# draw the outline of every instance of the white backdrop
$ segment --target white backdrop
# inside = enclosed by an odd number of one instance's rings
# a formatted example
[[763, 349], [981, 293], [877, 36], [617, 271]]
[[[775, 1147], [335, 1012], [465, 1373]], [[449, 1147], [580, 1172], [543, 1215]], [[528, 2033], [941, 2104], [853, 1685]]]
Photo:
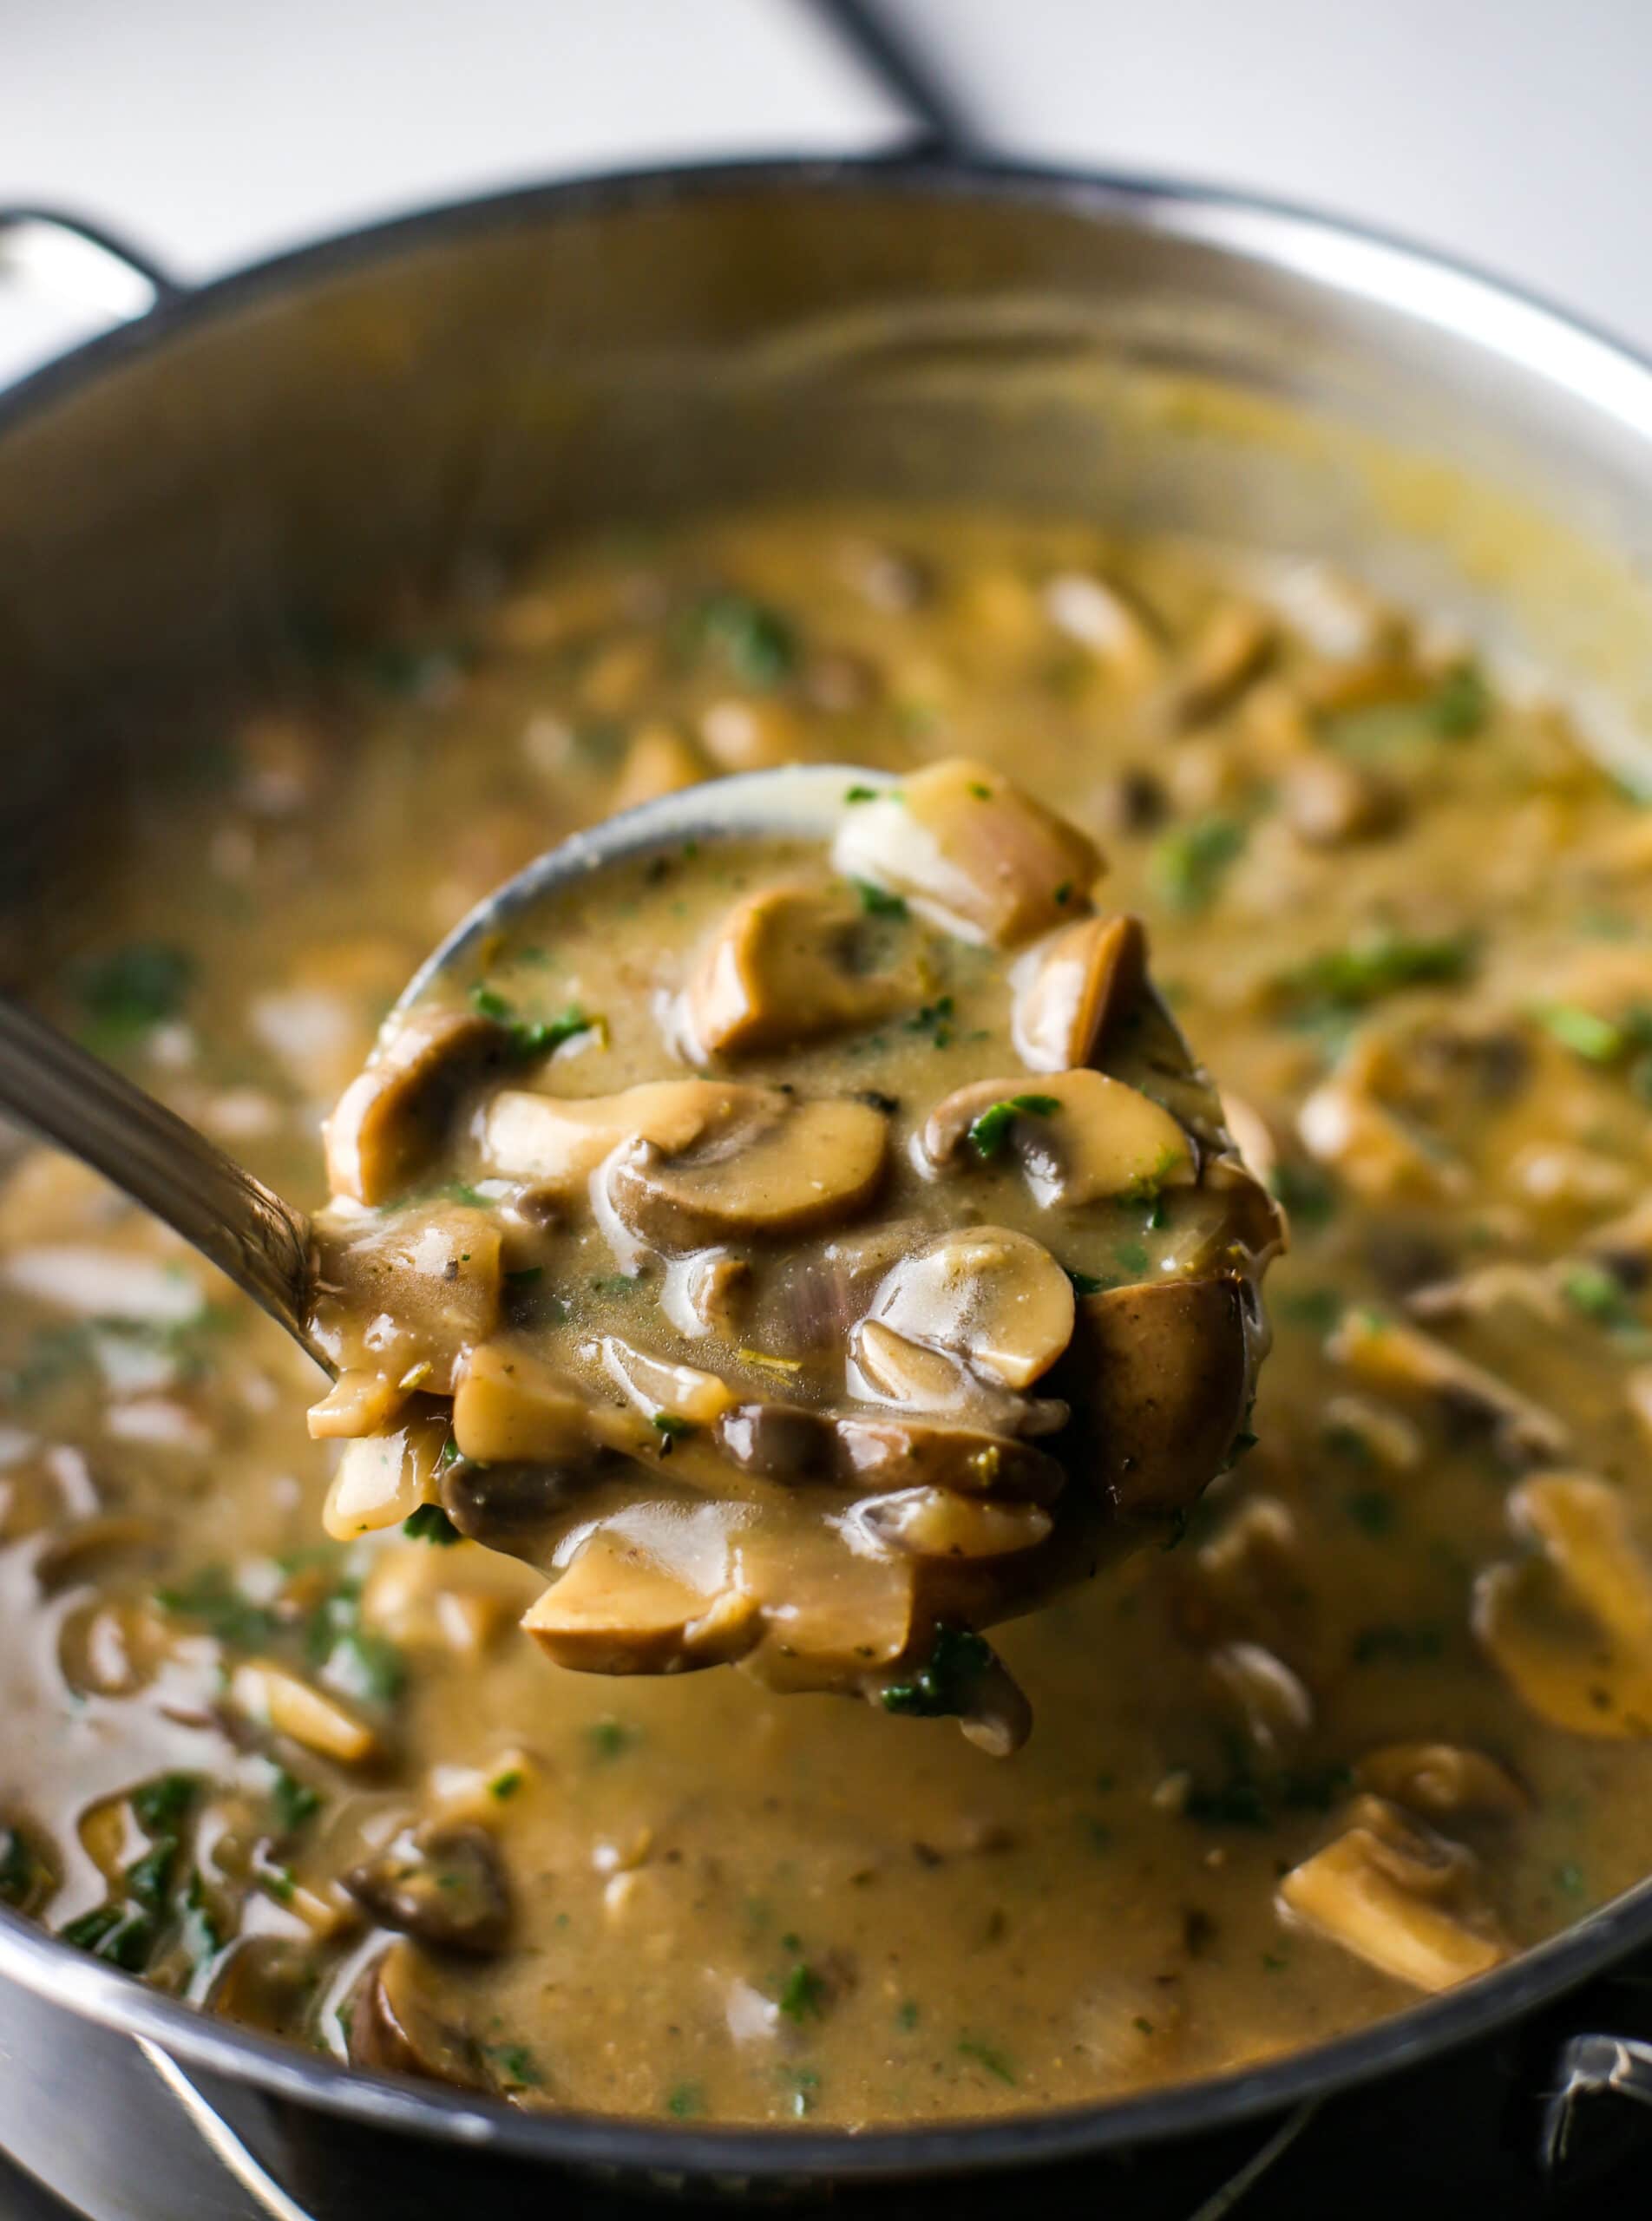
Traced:
[[[65, 200], [126, 226], [190, 275], [202, 275], [316, 233], [426, 200], [575, 169], [702, 153], [868, 147], [888, 141], [900, 118], [801, 0], [0, 0], [0, 198]], [[1403, 230], [1515, 275], [1652, 347], [1652, 0], [880, 0], [942, 55], [955, 86], [1006, 149], [1249, 184]], [[0, 374], [67, 329], [0, 298]]]

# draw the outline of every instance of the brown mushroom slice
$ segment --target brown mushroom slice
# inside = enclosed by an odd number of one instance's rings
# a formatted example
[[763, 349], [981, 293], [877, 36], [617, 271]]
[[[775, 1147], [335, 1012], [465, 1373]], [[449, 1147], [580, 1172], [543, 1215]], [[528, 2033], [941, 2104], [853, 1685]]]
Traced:
[[871, 1202], [883, 1176], [889, 1134], [882, 1113], [856, 1100], [827, 1098], [796, 1101], [771, 1123], [733, 1135], [719, 1134], [683, 1155], [669, 1155], [645, 1141], [612, 1159], [605, 1173], [607, 1199], [620, 1222], [642, 1241], [666, 1251], [699, 1248], [734, 1237], [761, 1240], [799, 1234], [848, 1219]]
[[685, 1033], [696, 1058], [784, 1048], [849, 1027], [872, 1024], [894, 1008], [902, 992], [899, 981], [857, 970], [859, 914], [841, 899], [798, 887], [777, 886], [747, 895], [727, 914], [696, 963], [681, 998]]
[[1140, 919], [1126, 914], [1079, 919], [1042, 938], [1017, 960], [1009, 974], [1013, 994], [1010, 1026], [1016, 1051], [1030, 1071], [1059, 1072], [1086, 1065], [1098, 1053], [1112, 1025], [1138, 999], [1146, 981], [1146, 936]]
[[1467, 1191], [1470, 1176], [1464, 1164], [1417, 1139], [1383, 1098], [1400, 1047], [1387, 1037], [1375, 1032], [1355, 1041], [1340, 1065], [1303, 1102], [1297, 1120], [1301, 1141], [1316, 1160], [1329, 1164], [1363, 1196], [1376, 1202], [1406, 1198], [1432, 1202], [1460, 1199]]
[[1234, 704], [1267, 663], [1277, 644], [1278, 628], [1269, 613], [1250, 604], [1232, 599], [1218, 605], [1193, 640], [1184, 666], [1170, 688], [1164, 704], [1165, 719], [1173, 730], [1187, 731], [1214, 718]]
[[1008, 947], [1055, 925], [1084, 904], [1105, 866], [1098, 849], [1078, 829], [1055, 816], [986, 764], [950, 758], [910, 775], [898, 794], [885, 793], [845, 811], [833, 848], [833, 866], [846, 876], [892, 893], [961, 938]]
[[1237, 1639], [1216, 1645], [1205, 1661], [1211, 1680], [1238, 1712], [1253, 1744], [1269, 1755], [1283, 1754], [1297, 1745], [1314, 1723], [1314, 1704], [1308, 1690], [1296, 1673], [1270, 1649], [1252, 1641]]
[[408, 1392], [449, 1392], [468, 1350], [495, 1331], [503, 1283], [500, 1231], [486, 1212], [463, 1205], [436, 1205], [397, 1215], [389, 1224], [318, 1222], [318, 1269], [311, 1324], [316, 1341], [342, 1372], [367, 1369], [381, 1373]]
[[600, 1345], [605, 1368], [613, 1380], [651, 1421], [674, 1419], [694, 1427], [711, 1427], [738, 1402], [734, 1392], [719, 1376], [683, 1364], [660, 1359], [638, 1350], [618, 1336], [605, 1336]]
[[1043, 1245], [1018, 1231], [990, 1226], [947, 1231], [895, 1265], [873, 1297], [868, 1324], [879, 1324], [904, 1340], [955, 1355], [991, 1382], [1014, 1392], [1027, 1388], [1053, 1366], [1072, 1339], [1074, 1316], [1072, 1282]]
[[842, 1478], [849, 1484], [890, 1493], [915, 1487], [942, 1487], [972, 1497], [992, 1496], [1049, 1504], [1060, 1494], [1066, 1476], [1058, 1460], [1028, 1443], [960, 1424], [857, 1412], [840, 1415], [836, 1421]]
[[384, 1850], [344, 1873], [343, 1887], [382, 1926], [410, 1934], [427, 1944], [473, 1956], [493, 1956], [505, 1947], [511, 1916], [510, 1897], [498, 1849], [486, 1831], [476, 1825], [449, 1825], [405, 1831]]
[[643, 1083], [618, 1093], [587, 1098], [554, 1097], [516, 1089], [494, 1095], [479, 1120], [478, 1138], [488, 1169], [508, 1178], [534, 1181], [553, 1192], [572, 1192], [622, 1144], [644, 1143], [670, 1158], [708, 1140], [745, 1135], [778, 1119], [787, 1108], [787, 1097], [778, 1091], [695, 1078]]
[[343, 1543], [402, 1523], [423, 1504], [439, 1501], [438, 1465], [449, 1435], [446, 1412], [431, 1412], [427, 1406], [400, 1426], [380, 1434], [357, 1438], [347, 1443], [330, 1486], [322, 1517], [327, 1534]]
[[750, 1649], [763, 1632], [757, 1600], [736, 1589], [728, 1577], [705, 1585], [612, 1522], [587, 1536], [561, 1576], [528, 1609], [521, 1624], [554, 1662], [574, 1670], [614, 1674], [675, 1673], [729, 1662]]
[[472, 1351], [455, 1392], [452, 1412], [452, 1435], [462, 1457], [484, 1465], [523, 1464], [561, 1467], [587, 1464], [604, 1445], [603, 1415], [578, 1385], [517, 1344], [504, 1341], [482, 1344]]
[[1136, 1283], [1079, 1298], [1071, 1355], [1056, 1385], [1070, 1385], [1074, 1407], [1093, 1437], [1094, 1459], [1085, 1469], [1124, 1512], [1154, 1516], [1185, 1510], [1227, 1462], [1248, 1409], [1258, 1332], [1239, 1281], [1216, 1275], [1200, 1280]]
[[314, 1439], [350, 1438], [379, 1434], [393, 1422], [413, 1392], [386, 1375], [364, 1367], [342, 1372], [328, 1393], [308, 1409], [308, 1432]]
[[361, 1766], [378, 1756], [379, 1742], [370, 1728], [345, 1704], [299, 1675], [278, 1660], [250, 1658], [236, 1668], [229, 1687], [235, 1704], [247, 1715], [310, 1750], [346, 1766]]
[[377, 1047], [371, 1063], [348, 1085], [324, 1126], [328, 1178], [333, 1193], [373, 1206], [393, 1198], [438, 1152], [462, 1091], [487, 1068], [512, 1062], [515, 1050], [507, 1030], [480, 1013], [421, 1011], [411, 1013]]
[[403, 2074], [464, 2089], [481, 2090], [489, 2087], [475, 2041], [445, 2018], [434, 2002], [425, 1967], [414, 1946], [400, 1941], [390, 1947], [356, 1993], [349, 2021], [348, 2051], [351, 2065], [378, 2071]]
[[1276, 1895], [1280, 1910], [1387, 1975], [1421, 1990], [1436, 1993], [1491, 1969], [1509, 1956], [1509, 1948], [1486, 1915], [1464, 1902], [1463, 1878], [1472, 1869], [1465, 1853], [1423, 1828], [1411, 1826], [1392, 1808], [1380, 1808], [1393, 1817], [1379, 1819], [1375, 1798], [1361, 1800], [1363, 1824], [1352, 1825], [1282, 1877]]
[[1473, 1622], [1475, 1634], [1526, 1705], [1541, 1718], [1571, 1733], [1612, 1740], [1652, 1737], [1652, 1574], [1633, 1536], [1620, 1493], [1590, 1475], [1548, 1474], [1523, 1484], [1509, 1499], [1516, 1528], [1537, 1539], [1542, 1554], [1487, 1568], [1474, 1584]]
[[1431, 1820], [1490, 1818], [1510, 1821], [1531, 1809], [1531, 1798], [1506, 1767], [1485, 1753], [1463, 1746], [1437, 1742], [1389, 1745], [1365, 1754], [1354, 1770], [1360, 1788]]
[[1049, 1511], [1032, 1503], [1001, 1503], [934, 1487], [918, 1488], [876, 1498], [861, 1508], [858, 1521], [882, 1543], [920, 1556], [985, 1561], [1013, 1556], [1038, 1546], [1049, 1536], [1053, 1524]]
[[1487, 1426], [1498, 1449], [1513, 1462], [1530, 1464], [1562, 1457], [1569, 1443], [1566, 1430], [1553, 1414], [1508, 1386], [1504, 1381], [1419, 1329], [1358, 1307], [1345, 1312], [1339, 1326], [1326, 1345], [1328, 1354], [1367, 1386], [1381, 1392], [1421, 1393], [1437, 1399], [1447, 1411], [1474, 1418]]
[[921, 1155], [936, 1169], [1008, 1153], [1017, 1158], [1038, 1202], [1073, 1206], [1118, 1196], [1150, 1198], [1166, 1187], [1193, 1184], [1197, 1176], [1190, 1137], [1174, 1117], [1146, 1095], [1098, 1071], [1078, 1070], [1041, 1078], [1031, 1091], [1022, 1078], [975, 1081], [944, 1098], [929, 1115], [918, 1140]]

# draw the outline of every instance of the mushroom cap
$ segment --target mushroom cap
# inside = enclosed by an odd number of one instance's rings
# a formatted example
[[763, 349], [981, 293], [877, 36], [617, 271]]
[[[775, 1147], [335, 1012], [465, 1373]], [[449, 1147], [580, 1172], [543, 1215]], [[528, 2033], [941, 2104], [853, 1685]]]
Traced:
[[578, 1670], [612, 1674], [683, 1671], [728, 1662], [751, 1648], [763, 1631], [756, 1600], [739, 1592], [729, 1578], [712, 1583], [691, 1579], [680, 1563], [665, 1562], [640, 1540], [610, 1525], [600, 1527], [584, 1542], [560, 1578], [530, 1607], [521, 1624], [556, 1663]]
[[318, 1273], [311, 1330], [318, 1345], [342, 1372], [367, 1371], [434, 1392], [447, 1392], [467, 1350], [495, 1330], [502, 1300], [502, 1273], [500, 1228], [485, 1212], [464, 1205], [435, 1204], [397, 1214], [385, 1223], [317, 1221]]
[[920, 1487], [878, 1497], [861, 1509], [859, 1522], [882, 1543], [922, 1556], [987, 1561], [1016, 1555], [1043, 1543], [1052, 1530], [1050, 1512], [1029, 1502], [1003, 1503], [966, 1496], [950, 1489]]
[[357, 1438], [346, 1443], [328, 1492], [323, 1517], [326, 1531], [338, 1541], [345, 1541], [402, 1523], [423, 1504], [438, 1501], [437, 1466], [449, 1432], [446, 1416], [425, 1405], [403, 1424], [385, 1432]]
[[1474, 1584], [1473, 1627], [1478, 1639], [1528, 1707], [1548, 1722], [1573, 1733], [1610, 1740], [1652, 1737], [1652, 1573], [1633, 1535], [1620, 1492], [1590, 1475], [1546, 1473], [1522, 1484], [1509, 1498], [1511, 1522], [1539, 1544], [1538, 1554], [1486, 1568]]
[[[1015, 1230], [991, 1226], [947, 1230], [895, 1264], [875, 1294], [863, 1332], [876, 1324], [908, 1343], [952, 1353], [1003, 1389], [1023, 1391], [1048, 1371], [1069, 1344], [1074, 1324], [1074, 1289], [1066, 1274], [1041, 1243]], [[922, 1401], [918, 1394], [901, 1400]]]
[[1014, 1046], [1029, 1071], [1058, 1073], [1089, 1065], [1101, 1048], [1110, 1027], [1140, 996], [1146, 979], [1147, 945], [1144, 927], [1138, 917], [1127, 914], [1080, 918], [1045, 936], [1018, 958], [1010, 973], [1013, 997], [1010, 1023]]
[[873, 1023], [891, 1010], [901, 993], [900, 982], [855, 968], [861, 920], [844, 897], [783, 884], [748, 894], [728, 913], [695, 963], [681, 999], [685, 1032], [697, 1058], [780, 1049], [848, 1027]]
[[512, 1909], [507, 1881], [497, 1848], [484, 1830], [473, 1825], [429, 1826], [403, 1834], [382, 1851], [349, 1870], [342, 1877], [344, 1889], [383, 1926], [411, 1934], [429, 1945], [490, 1957], [505, 1948]]
[[783, 1115], [788, 1099], [780, 1091], [716, 1080], [686, 1078], [643, 1083], [613, 1094], [593, 1097], [563, 1097], [521, 1090], [504, 1090], [492, 1097], [481, 1118], [479, 1136], [483, 1157], [493, 1170], [507, 1176], [534, 1181], [552, 1190], [573, 1191], [616, 1150], [628, 1143], [646, 1143], [670, 1157], [698, 1143], [757, 1130]]
[[1066, 1476], [1058, 1460], [1028, 1443], [967, 1425], [869, 1412], [840, 1415], [836, 1424], [845, 1481], [869, 1491], [892, 1492], [918, 1486], [943, 1486], [963, 1494], [1052, 1503], [1060, 1493]]
[[1432, 1994], [1488, 1970], [1509, 1956], [1507, 1945], [1483, 1910], [1464, 1901], [1472, 1866], [1466, 1855], [1372, 1798], [1360, 1800], [1360, 1821], [1282, 1877], [1277, 1895], [1281, 1910], [1394, 1978]]
[[587, 1464], [603, 1445], [598, 1429], [600, 1415], [580, 1386], [515, 1342], [483, 1342], [470, 1352], [454, 1395], [452, 1435], [462, 1457], [484, 1465], [530, 1464], [560, 1469]]
[[506, 1029], [480, 1013], [423, 1010], [410, 1013], [377, 1048], [371, 1063], [348, 1085], [324, 1126], [327, 1173], [332, 1192], [370, 1206], [390, 1200], [432, 1159], [442, 1142], [460, 1091], [488, 1066], [509, 1062], [514, 1049]]
[[666, 1250], [694, 1249], [738, 1237], [757, 1241], [802, 1233], [847, 1219], [869, 1203], [883, 1177], [889, 1131], [882, 1113], [861, 1102], [842, 1098], [794, 1099], [780, 1096], [781, 1111], [764, 1124], [715, 1133], [705, 1144], [674, 1156], [646, 1141], [634, 1143], [613, 1158], [605, 1175], [609, 1203], [623, 1225], [653, 1248]]
[[993, 1143], [1014, 1153], [1039, 1202], [1078, 1205], [1120, 1196], [1150, 1196], [1164, 1187], [1192, 1184], [1197, 1174], [1190, 1137], [1170, 1113], [1133, 1087], [1095, 1071], [1082, 1069], [1040, 1078], [1034, 1091], [1027, 1090], [1025, 1077], [976, 1081], [954, 1091], [934, 1108], [919, 1137], [919, 1152], [933, 1168], [942, 1170], [980, 1154], [981, 1119], [1006, 1106], [1002, 1136]]
[[933, 764], [905, 779], [899, 794], [886, 794], [845, 811], [833, 848], [833, 866], [843, 875], [894, 893], [960, 938], [1008, 947], [1057, 923], [1085, 902], [1105, 866], [1098, 848], [1076, 828], [1052, 815], [993, 770], [979, 763], [956, 758]]

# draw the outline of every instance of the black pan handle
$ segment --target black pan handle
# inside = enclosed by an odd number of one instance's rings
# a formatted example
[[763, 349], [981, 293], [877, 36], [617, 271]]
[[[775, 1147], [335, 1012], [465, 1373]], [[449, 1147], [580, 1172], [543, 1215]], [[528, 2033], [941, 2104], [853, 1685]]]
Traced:
[[104, 226], [56, 207], [0, 205], [0, 283], [13, 281], [43, 297], [121, 322], [134, 321], [189, 291], [159, 260]]

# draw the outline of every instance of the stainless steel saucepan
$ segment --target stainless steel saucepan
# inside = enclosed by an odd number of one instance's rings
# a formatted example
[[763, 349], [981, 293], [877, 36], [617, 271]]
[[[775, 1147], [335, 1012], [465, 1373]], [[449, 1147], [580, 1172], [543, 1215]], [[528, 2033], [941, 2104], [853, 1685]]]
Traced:
[[[534, 190], [436, 211], [327, 242], [190, 293], [62, 219], [0, 218], [0, 246], [74, 241], [144, 310], [0, 400], [0, 979], [26, 991], [41, 905], [67, 902], [102, 856], [88, 816], [164, 789], [202, 720], [281, 676], [298, 642], [366, 624], [401, 586], [428, 589], [564, 531], [717, 504], [814, 494], [987, 500], [1328, 556], [1460, 618], [1495, 659], [1543, 670], [1570, 694], [1603, 754], [1639, 776], [1652, 722], [1652, 370], [1612, 343], [1490, 281], [1372, 235], [1233, 196], [941, 159], [672, 171]], [[914, 2178], [1094, 2159], [1098, 2196], [1118, 2155], [1160, 2154], [1183, 2189], [1244, 2171], [1334, 2091], [1449, 2062], [1477, 2034], [1538, 2027], [1553, 2002], [1652, 1938], [1652, 1883], [1492, 1975], [1354, 2036], [1214, 2080], [1007, 2122], [869, 2131], [746, 2131], [540, 2113], [362, 2074], [208, 2020], [0, 1913], [0, 2142], [102, 2221], [180, 2221], [186, 2215], [450, 2217], [459, 2200], [580, 2196], [549, 2177], [708, 2195], [808, 2196], [830, 2185], [890, 2183], [881, 2211], [905, 2212]], [[1652, 2087], [1652, 2053], [1571, 2018], [1537, 2067], [1527, 2146], [1560, 2141], [1603, 2090]]]

